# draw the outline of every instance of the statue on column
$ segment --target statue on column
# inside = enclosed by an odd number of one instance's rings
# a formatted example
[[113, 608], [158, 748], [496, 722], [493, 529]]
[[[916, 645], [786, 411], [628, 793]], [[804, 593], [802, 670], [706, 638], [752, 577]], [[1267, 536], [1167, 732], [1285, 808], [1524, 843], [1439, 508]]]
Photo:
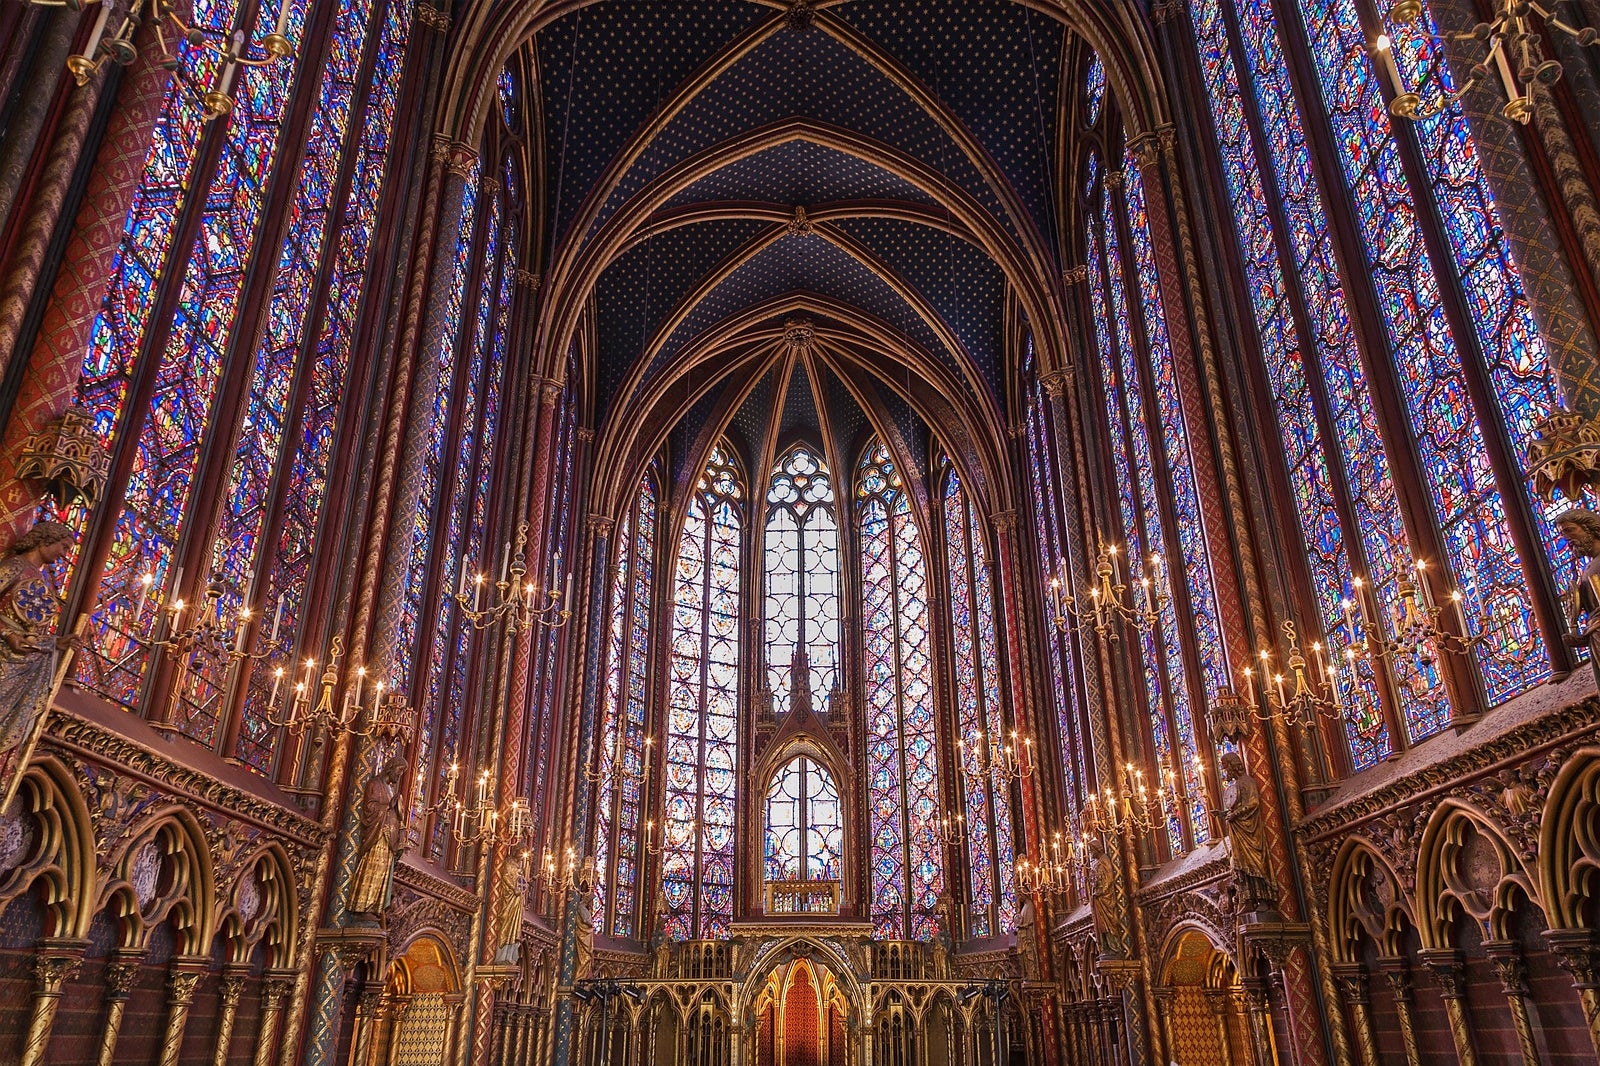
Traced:
[[516, 965], [520, 956], [522, 922], [524, 910], [526, 883], [523, 863], [508, 850], [502, 856], [496, 881], [495, 918], [496, 951], [494, 957], [495, 965]]
[[1273, 907], [1275, 898], [1264, 818], [1259, 790], [1237, 751], [1225, 751], [1219, 756], [1218, 765], [1224, 779], [1223, 800], [1230, 860], [1237, 892], [1246, 912]]
[[77, 637], [57, 632], [62, 605], [46, 567], [68, 554], [75, 540], [71, 528], [55, 521], [41, 521], [20, 537], [0, 562], [0, 789], [0, 803], [9, 806], [64, 670], [59, 669], [77, 646]]
[[1572, 646], [1587, 648], [1596, 679], [1600, 685], [1600, 515], [1585, 508], [1574, 508], [1559, 516], [1553, 524], [1567, 541], [1574, 554], [1585, 561], [1584, 568], [1568, 594], [1571, 629], [1567, 639]]
[[1108, 853], [1105, 841], [1097, 834], [1090, 833], [1088, 840], [1091, 862], [1090, 906], [1099, 949], [1102, 956], [1120, 957], [1125, 949], [1123, 930], [1117, 907], [1117, 870]]
[[399, 855], [403, 820], [401, 815], [402, 783], [406, 769], [405, 760], [393, 756], [368, 782], [363, 792], [360, 813], [360, 839], [356, 869], [346, 910], [353, 914], [380, 916], [387, 910], [391, 899], [393, 871]]
[[953, 957], [955, 940], [954, 935], [957, 921], [958, 907], [953, 897], [947, 892], [940, 895], [937, 904], [937, 920], [938, 930], [932, 945], [932, 954], [934, 977], [942, 979], [947, 976], [949, 960]]

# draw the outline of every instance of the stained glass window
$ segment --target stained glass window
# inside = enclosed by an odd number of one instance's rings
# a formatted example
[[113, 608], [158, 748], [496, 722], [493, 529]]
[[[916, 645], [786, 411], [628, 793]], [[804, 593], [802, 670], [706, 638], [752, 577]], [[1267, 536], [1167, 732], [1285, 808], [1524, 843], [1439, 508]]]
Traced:
[[776, 715], [785, 714], [790, 706], [791, 667], [798, 648], [806, 650], [815, 709], [823, 710], [837, 680], [839, 633], [838, 537], [832, 480], [820, 452], [804, 444], [791, 448], [776, 463], [768, 486], [765, 543], [766, 606], [765, 611], [767, 676]]
[[1104, 104], [1106, 89], [1105, 69], [1098, 55], [1092, 56], [1086, 77], [1085, 88], [1087, 103], [1086, 115], [1087, 125], [1093, 126], [1097, 123]]
[[875, 936], [881, 939], [930, 939], [936, 934], [936, 904], [945, 884], [937, 825], [941, 814], [931, 658], [926, 555], [897, 462], [882, 443], [875, 440], [866, 447], [856, 473], [856, 502], [859, 525], [862, 599], [863, 684], [865, 688], [869, 825], [872, 843], [870, 912]]
[[[1355, 210], [1355, 226], [1364, 246], [1412, 431], [1453, 581], [1465, 598], [1465, 614], [1472, 631], [1489, 635], [1475, 653], [1486, 695], [1495, 704], [1542, 681], [1549, 673], [1548, 659], [1533, 621], [1530, 591], [1513, 541], [1505, 502], [1493, 478], [1483, 427], [1502, 423], [1524, 468], [1533, 417], [1554, 398], [1544, 348], [1530, 319], [1519, 280], [1506, 253], [1497, 209], [1483, 179], [1477, 151], [1456, 103], [1415, 128], [1456, 263], [1436, 263], [1429, 255], [1417, 227], [1431, 223], [1407, 178], [1353, 0], [1302, 4], [1306, 40]], [[1491, 355], [1490, 375], [1501, 398], [1502, 411], [1474, 411], [1466, 390], [1464, 360], [1477, 360], [1476, 343]], [[1478, 337], [1456, 336], [1446, 318], [1442, 286], [1456, 285], [1458, 275]], [[1407, 709], [1413, 738], [1429, 735], [1446, 724], [1449, 709], [1441, 698], [1424, 714]], [[1396, 59], [1412, 71], [1433, 45], [1409, 29], [1397, 36]], [[1559, 566], [1567, 566], [1568, 553], [1541, 519], [1539, 533]], [[1270, 11], [1252, 6], [1247, 16], [1251, 24], [1271, 19]]]
[[[1197, 535], [1200, 529], [1196, 495], [1186, 445], [1172, 449], [1170, 420], [1181, 417], [1167, 405], [1176, 402], [1169, 389], [1153, 389], [1141, 347], [1136, 346], [1134, 314], [1148, 337], [1150, 361], [1162, 367], [1170, 387], [1170, 356], [1149, 250], [1140, 194], [1130, 229], [1137, 234], [1131, 259], [1122, 237], [1115, 195], [1106, 182], [1094, 192], [1100, 202], [1097, 220], [1088, 227], [1090, 292], [1125, 547], [1120, 558], [1122, 581], [1134, 591], [1139, 609], [1149, 606], [1145, 589], [1128, 569], [1131, 563], [1160, 590], [1154, 626], [1139, 635], [1144, 687], [1159, 773], [1183, 774], [1196, 808], [1203, 797], [1194, 760], [1193, 700], [1208, 693], [1194, 690], [1179, 624], [1174, 592], [1196, 590], [1210, 602], [1209, 578], [1192, 575], [1189, 590], [1171, 586], [1165, 557], [1170, 523], [1162, 508], [1163, 494], [1176, 498], [1176, 512], [1188, 515]], [[1186, 848], [1185, 829], [1196, 843], [1208, 840], [1208, 823], [1193, 808], [1168, 810], [1168, 844], [1177, 853]], [[1159, 426], [1148, 423], [1152, 406], [1163, 416]], [[1156, 465], [1158, 456], [1165, 460], [1166, 477]], [[1195, 612], [1197, 631], [1205, 614]], [[1125, 275], [1131, 261], [1134, 277]]]
[[1017, 907], [1013, 880], [1012, 820], [1007, 779], [998, 773], [992, 759], [993, 744], [1005, 741], [998, 642], [988, 549], [979, 518], [954, 467], [945, 460], [943, 513], [949, 588], [961, 799], [967, 838], [968, 895], [967, 908], [970, 935], [978, 937], [1015, 932]]
[[[1355, 596], [1353, 578], [1357, 572], [1370, 574], [1389, 608], [1395, 595], [1394, 562], [1405, 558], [1405, 531], [1359, 350], [1299, 116], [1288, 86], [1275, 24], [1259, 23], [1245, 49], [1253, 69], [1262, 72], [1247, 99], [1229, 44], [1220, 0], [1203, 0], [1191, 8], [1235, 218], [1296, 509], [1305, 540], [1323, 628], [1342, 648], [1365, 639], [1358, 616], [1350, 614], [1351, 633], [1340, 632], [1345, 623], [1343, 604]], [[1352, 765], [1359, 770], [1388, 755], [1392, 745], [1378, 707], [1377, 685], [1369, 658], [1343, 664], [1339, 680]], [[1247, 124], [1246, 107], [1258, 107], [1276, 131], [1266, 142], [1293, 255], [1287, 270], [1278, 255], [1263, 172]], [[1339, 473], [1349, 484], [1347, 495], [1360, 538], [1342, 527], [1336, 500]], [[1292, 312], [1293, 278], [1313, 334], [1308, 345]], [[1338, 453], [1330, 458], [1317, 415], [1326, 410]], [[1414, 684], [1400, 687], [1402, 698], [1415, 707], [1427, 698]], [[1358, 563], [1346, 545], [1354, 541]]]
[[[1067, 539], [1063, 527], [1064, 489], [1058, 482], [1058, 471], [1069, 469], [1057, 461], [1043, 387], [1035, 376], [1030, 387], [1026, 434], [1035, 526], [1039, 542], [1044, 583], [1068, 579]], [[1069, 633], [1059, 633], [1051, 623], [1047, 632], [1049, 640], [1047, 663], [1057, 726], [1057, 753], [1062, 757], [1064, 794], [1063, 798], [1069, 813], [1076, 813], [1087, 777], [1087, 748], [1080, 730], [1074, 674], [1074, 654]], [[1031, 336], [1027, 343], [1026, 372], [1034, 371], [1034, 351]], [[1046, 613], [1047, 624], [1055, 612]]]
[[[107, 446], [136, 452], [119, 510], [106, 516], [111, 551], [102, 575], [78, 575], [79, 582], [98, 582], [91, 646], [79, 660], [79, 680], [102, 694], [130, 705], [139, 697], [148, 656], [132, 638], [149, 632], [161, 595], [140, 598], [140, 574], [154, 575], [156, 592], [193, 599], [214, 576], [220, 619], [230, 627], [243, 604], [258, 609], [257, 636], [265, 638], [274, 622], [286, 647], [294, 643], [315, 541], [314, 513], [325, 495], [372, 228], [382, 191], [411, 15], [409, 5], [373, 0], [340, 0], [320, 67], [300, 70], [301, 59], [243, 68], [213, 170], [196, 167], [202, 128], [194, 85], [211, 82], [216, 53], [181, 45], [178, 71], [161, 112], [84, 364], [79, 392]], [[220, 748], [230, 716], [240, 714], [231, 753], [261, 772], [272, 770], [275, 737], [264, 719], [272, 663], [234, 687], [228, 663], [197, 662], [176, 700], [173, 726], [199, 742]], [[281, 156], [295, 161], [281, 246], [259, 239], [265, 226], [276, 240], [278, 222], [263, 211]], [[233, 448], [221, 497], [213, 503], [195, 484], [208, 442]], [[179, 583], [175, 550], [196, 521], [212, 539], [200, 568]], [[241, 5], [201, 0], [194, 8], [195, 21], [222, 35], [237, 22]], [[188, 200], [194, 200], [200, 226], [188, 254], [176, 254], [177, 221]], [[244, 316], [246, 279], [257, 272], [271, 279], [260, 319]], [[255, 41], [273, 29], [279, 5], [265, 2], [246, 27]], [[172, 317], [156, 321], [152, 296], [163, 283], [175, 287]], [[304, 143], [293, 151], [283, 145], [290, 114], [305, 110]], [[288, 37], [299, 44], [309, 6], [299, 0], [289, 2]], [[128, 412], [126, 402], [139, 378], [154, 384], [147, 408]], [[222, 399], [237, 389], [243, 401], [225, 409]], [[83, 527], [87, 516], [76, 511], [67, 517]], [[242, 713], [227, 702], [235, 689]]]
[[[641, 483], [633, 507], [618, 528], [616, 557], [612, 575], [604, 680], [595, 853], [597, 868], [606, 874], [596, 882], [597, 892], [609, 885], [611, 914], [609, 934], [620, 938], [636, 935], [641, 789], [649, 769], [644, 738], [647, 720], [653, 565], [657, 517], [656, 495], [652, 478], [648, 474]], [[596, 930], [605, 931], [606, 899], [597, 899]]]
[[744, 483], [725, 442], [713, 448], [687, 507], [674, 574], [662, 862], [662, 889], [665, 900], [665, 935], [677, 940], [726, 938], [732, 916], [741, 580]]
[[836, 784], [824, 766], [802, 755], [789, 761], [779, 770], [767, 790], [764, 847], [765, 879], [769, 881], [836, 880], [841, 876], [841, 854], [843, 835], [841, 806]]

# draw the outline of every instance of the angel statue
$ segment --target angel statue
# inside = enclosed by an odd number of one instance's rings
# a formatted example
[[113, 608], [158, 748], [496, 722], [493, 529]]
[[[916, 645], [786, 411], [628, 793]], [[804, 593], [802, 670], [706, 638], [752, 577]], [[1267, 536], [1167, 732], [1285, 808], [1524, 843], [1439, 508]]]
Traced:
[[382, 915], [387, 909], [391, 898], [393, 870], [398, 857], [402, 831], [401, 802], [406, 765], [402, 758], [389, 758], [382, 768], [366, 785], [360, 806], [360, 824], [361, 834], [356, 869], [347, 910], [353, 914]]
[[1597, 684], [1600, 684], [1600, 515], [1585, 508], [1574, 508], [1557, 517], [1554, 524], [1569, 545], [1574, 554], [1586, 562], [1568, 595], [1571, 630], [1566, 643], [1588, 649]]
[[0, 810], [9, 805], [67, 663], [78, 642], [78, 637], [58, 632], [62, 605], [46, 568], [69, 552], [75, 540], [72, 529], [55, 521], [40, 521], [22, 535], [0, 561], [0, 787]]

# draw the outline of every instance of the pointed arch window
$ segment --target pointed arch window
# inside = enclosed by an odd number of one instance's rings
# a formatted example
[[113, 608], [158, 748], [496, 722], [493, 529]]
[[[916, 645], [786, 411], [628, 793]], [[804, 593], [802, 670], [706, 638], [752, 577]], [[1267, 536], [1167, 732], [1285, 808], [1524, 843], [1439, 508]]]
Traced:
[[607, 639], [602, 714], [600, 778], [597, 803], [598, 817], [595, 850], [598, 871], [597, 894], [609, 890], [609, 898], [596, 899], [596, 929], [615, 937], [634, 937], [638, 910], [639, 839], [642, 784], [647, 774], [645, 735], [647, 722], [657, 507], [653, 476], [645, 475], [633, 505], [619, 528], [610, 599], [610, 627]]
[[[516, 263], [515, 219], [509, 210], [512, 172], [508, 161], [504, 181], [471, 179], [464, 204], [449, 299], [450, 336], [429, 372], [436, 375], [432, 428], [424, 463], [425, 479], [417, 498], [401, 620], [401, 647], [414, 648], [418, 672], [411, 676], [404, 661], [392, 666], [392, 680], [418, 706], [421, 725], [413, 803], [428, 803], [428, 782], [437, 789], [441, 763], [470, 761], [463, 734], [471, 690], [469, 679], [482, 645], [476, 630], [460, 611], [453, 593], [476, 574], [492, 570], [493, 543], [505, 540], [503, 533], [491, 539], [489, 506], [492, 475], [500, 442], [501, 395]], [[445, 854], [445, 826], [436, 820], [426, 850], [437, 857]]]
[[[1551, 526], [1552, 506], [1533, 497], [1528, 477], [1519, 486], [1496, 479], [1496, 464], [1527, 471], [1534, 419], [1558, 403], [1544, 343], [1535, 328], [1476, 147], [1458, 102], [1395, 136], [1366, 47], [1361, 0], [1301, 3], [1299, 13], [1258, 0], [1204, 0], [1190, 6], [1199, 61], [1252, 300], [1257, 341], [1271, 386], [1322, 627], [1341, 648], [1364, 640], [1365, 621], [1345, 618], [1341, 601], [1355, 598], [1354, 577], [1365, 576], [1380, 637], [1394, 634], [1404, 609], [1397, 585], [1412, 557], [1423, 556], [1448, 587], [1462, 590], [1468, 622], [1481, 637], [1474, 671], [1490, 706], [1543, 681], [1551, 669], [1535, 619], [1535, 602], [1549, 591], [1526, 575], [1554, 572], [1560, 585], [1573, 574], [1570, 551]], [[1342, 680], [1351, 765], [1358, 770], [1442, 728], [1453, 712], [1430, 651], [1375, 667], [1362, 660]], [[1393, 53], [1411, 81], [1439, 46], [1411, 25], [1397, 31]], [[1330, 219], [1345, 220], [1362, 261], [1342, 274]], [[1309, 146], [1319, 127], [1335, 150], [1329, 183], [1315, 169]], [[1401, 491], [1390, 469], [1393, 463], [1416, 463], [1418, 489]], [[1372, 396], [1388, 391], [1401, 399], [1398, 414], [1375, 409]], [[1373, 308], [1374, 331], [1357, 330], [1354, 302]], [[1299, 55], [1310, 58], [1300, 94], [1290, 72]], [[1404, 735], [1393, 738], [1381, 712], [1386, 698]], [[1431, 255], [1427, 233], [1437, 233], [1450, 254], [1443, 260]]]
[[745, 484], [725, 441], [714, 447], [688, 503], [675, 568], [663, 827], [662, 882], [666, 908], [664, 933], [675, 939], [716, 939], [728, 936], [733, 907], [735, 783]]
[[791, 666], [798, 648], [805, 648], [810, 666], [811, 688], [819, 710], [824, 708], [838, 677], [839, 618], [839, 548], [833, 481], [820, 451], [807, 444], [798, 444], [786, 451], [775, 464], [768, 486], [765, 537], [766, 604], [765, 611], [767, 677], [775, 713], [782, 716], [790, 707]]
[[[1144, 190], [1136, 167], [1129, 158], [1121, 197], [1107, 180], [1090, 191], [1099, 208], [1087, 230], [1090, 290], [1111, 454], [1127, 558], [1161, 574], [1182, 572], [1186, 583], [1169, 585], [1156, 625], [1141, 638], [1142, 679], [1152, 739], [1161, 775], [1174, 774], [1182, 784], [1186, 801], [1168, 808], [1168, 845], [1175, 854], [1209, 840], [1209, 821], [1204, 817], [1195, 712], [1227, 685], [1196, 484], [1173, 369], [1145, 211]], [[1185, 641], [1179, 610], [1189, 617], [1193, 643]], [[1183, 562], [1181, 568], [1166, 565], [1173, 554]]]
[[958, 769], [967, 840], [968, 897], [967, 912], [970, 934], [978, 938], [1016, 931], [1017, 904], [1012, 879], [1013, 863], [1012, 819], [1008, 783], [994, 771], [990, 757], [992, 742], [1006, 736], [1002, 704], [1002, 683], [989, 551], [979, 517], [955, 467], [944, 459], [942, 504], [950, 603], [956, 718], [960, 740]]
[[[93, 325], [78, 392], [107, 448], [133, 451], [132, 472], [107, 492], [118, 504], [91, 515], [76, 507], [61, 517], [84, 532], [81, 556], [99, 571], [72, 561], [74, 600], [94, 604], [90, 645], [78, 661], [78, 680], [108, 698], [134, 706], [145, 688], [149, 654], [142, 645], [162, 596], [140, 597], [140, 575], [150, 572], [159, 591], [189, 599], [215, 575], [223, 618], [230, 624], [246, 599], [270, 618], [281, 600], [280, 634], [292, 646], [309, 621], [301, 615], [322, 533], [317, 518], [339, 478], [339, 441], [349, 439], [344, 389], [367, 362], [357, 343], [373, 229], [385, 185], [412, 8], [394, 0], [341, 0], [331, 18], [326, 51], [303, 46], [309, 3], [285, 0], [296, 59], [240, 70], [233, 112], [225, 121], [203, 125], [194, 86], [214, 79], [216, 54], [184, 43], [113, 263], [105, 301]], [[276, 738], [262, 718], [272, 663], [237, 682], [224, 667], [201, 665], [173, 699], [175, 730], [263, 772], [273, 770]], [[225, 2], [196, 6], [195, 19], [223, 37], [239, 26], [254, 42], [273, 29], [280, 5]], [[198, 226], [190, 246], [178, 247], [181, 219], [193, 215]], [[247, 281], [263, 280], [262, 308], [251, 312]], [[264, 210], [275, 187], [288, 198], [282, 216]], [[304, 140], [289, 145], [283, 131], [300, 127]], [[191, 562], [179, 587], [180, 548]], [[148, 389], [149, 400], [135, 409], [129, 400]], [[201, 145], [216, 141], [221, 151], [203, 154]]]
[[868, 787], [872, 847], [871, 912], [875, 936], [881, 939], [931, 939], [937, 931], [936, 909], [945, 884], [941, 848], [934, 832], [940, 810], [926, 554], [897, 462], [880, 440], [867, 445], [856, 471], [855, 492], [860, 544]]
[[840, 879], [843, 841], [842, 811], [837, 785], [825, 767], [807, 756], [796, 756], [779, 769], [768, 787], [765, 806], [764, 865], [766, 881], [831, 881]]

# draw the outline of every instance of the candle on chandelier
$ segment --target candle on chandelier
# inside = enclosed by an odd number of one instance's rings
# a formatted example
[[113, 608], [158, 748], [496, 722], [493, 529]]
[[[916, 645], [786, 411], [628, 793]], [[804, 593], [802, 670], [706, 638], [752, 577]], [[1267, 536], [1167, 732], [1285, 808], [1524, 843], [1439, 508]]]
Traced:
[[1386, 34], [1379, 34], [1374, 43], [1374, 47], [1383, 68], [1391, 83], [1393, 90], [1397, 95], [1405, 92], [1398, 67], [1394, 58], [1391, 38]]
[[248, 605], [241, 605], [236, 622], [235, 654], [243, 654], [251, 611]]
[[1415, 563], [1417, 582], [1423, 603], [1430, 612], [1436, 607], [1435, 602], [1427, 576], [1425, 560], [1417, 559]]
[[93, 61], [104, 33], [111, 11], [112, 3], [108, 0], [101, 0], [100, 10], [87, 45], [82, 54], [87, 59]]
[[274, 32], [279, 36], [285, 36], [292, 5], [292, 0], [282, 0], [277, 15]]
[[146, 572], [140, 578], [141, 589], [135, 613], [135, 620], [142, 619], [144, 612], [148, 595], [154, 581], [154, 573]]
[[465, 598], [469, 581], [468, 572], [468, 557], [466, 553], [463, 553], [460, 565], [459, 578], [457, 594], [459, 598]]
[[1060, 582], [1058, 578], [1052, 578], [1049, 583], [1049, 599], [1053, 618], [1058, 618], [1062, 616], [1060, 605]]
[[1256, 701], [1256, 698], [1253, 685], [1253, 672], [1251, 667], [1245, 667], [1243, 671], [1245, 682], [1247, 697], [1247, 702], [1253, 705]]
[[280, 665], [274, 669], [274, 675], [273, 683], [269, 700], [269, 707], [275, 707], [278, 705], [281, 686], [285, 673], [284, 668]]
[[283, 614], [286, 602], [287, 592], [282, 592], [278, 601], [269, 643], [274, 645], [278, 642]]
[[1274, 678], [1278, 692], [1281, 706], [1287, 706], [1287, 702], [1284, 683], [1285, 679], [1283, 674], [1279, 673]]
[[1462, 636], [1468, 636], [1467, 624], [1464, 612], [1464, 598], [1462, 592], [1458, 589], [1451, 592], [1451, 600], [1454, 605]]

